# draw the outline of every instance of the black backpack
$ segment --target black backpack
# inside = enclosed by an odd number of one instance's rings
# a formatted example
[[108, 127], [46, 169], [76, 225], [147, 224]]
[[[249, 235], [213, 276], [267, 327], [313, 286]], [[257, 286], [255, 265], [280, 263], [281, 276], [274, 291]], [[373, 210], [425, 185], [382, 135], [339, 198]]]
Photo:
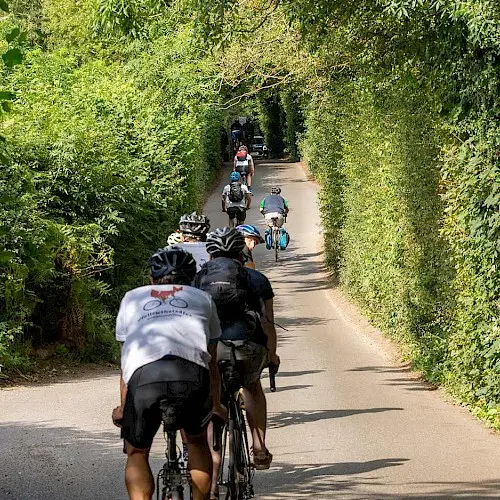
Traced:
[[240, 202], [244, 199], [244, 195], [241, 184], [238, 182], [232, 182], [229, 186], [229, 192], [228, 197], [231, 202]]
[[205, 263], [195, 277], [194, 286], [210, 294], [215, 303], [221, 323], [248, 319], [250, 330], [255, 331], [256, 323], [260, 316], [261, 308], [259, 297], [252, 290], [249, 276], [244, 267], [232, 259], [225, 257], [218, 257]]

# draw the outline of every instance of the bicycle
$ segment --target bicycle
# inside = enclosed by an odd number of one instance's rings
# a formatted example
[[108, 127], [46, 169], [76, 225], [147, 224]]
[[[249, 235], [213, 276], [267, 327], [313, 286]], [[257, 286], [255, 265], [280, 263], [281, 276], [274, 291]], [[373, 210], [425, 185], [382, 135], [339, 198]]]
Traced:
[[189, 490], [189, 496], [185, 499], [192, 500], [191, 477], [186, 464], [182, 458], [182, 452], [176, 445], [177, 431], [181, 428], [178, 423], [180, 421], [179, 414], [184, 400], [168, 399], [160, 400], [160, 408], [162, 412], [163, 431], [166, 436], [167, 447], [166, 448], [166, 455], [167, 461], [157, 475], [156, 487], [157, 493], [157, 500], [185, 500], [184, 491], [187, 486]]
[[[219, 364], [222, 377], [222, 385], [223, 389], [222, 400], [228, 411], [228, 419], [225, 424], [222, 432], [221, 463], [218, 485], [226, 487], [226, 500], [248, 500], [254, 497], [253, 485], [254, 467], [250, 457], [250, 451], [246, 429], [246, 423], [242, 407], [242, 400], [240, 392], [242, 385], [242, 379], [236, 368], [236, 345], [229, 341], [223, 341], [226, 346], [231, 347], [231, 353], [230, 360]], [[226, 477], [224, 480], [224, 473], [227, 452], [228, 452]]]

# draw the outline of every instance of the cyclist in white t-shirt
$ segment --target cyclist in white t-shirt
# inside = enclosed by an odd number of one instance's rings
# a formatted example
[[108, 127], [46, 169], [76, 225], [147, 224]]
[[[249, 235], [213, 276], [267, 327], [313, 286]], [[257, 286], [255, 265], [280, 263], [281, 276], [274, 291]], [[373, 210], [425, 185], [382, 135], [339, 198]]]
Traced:
[[122, 427], [122, 434], [126, 441], [127, 459], [125, 477], [129, 498], [133, 500], [152, 498], [155, 484], [149, 463], [149, 451], [161, 421], [160, 400], [172, 398], [182, 400], [179, 425], [184, 430], [188, 444], [189, 466], [192, 478], [193, 500], [204, 500], [210, 492], [212, 462], [206, 436], [206, 428], [213, 412], [224, 418], [225, 412], [220, 403], [220, 381], [216, 363], [216, 347], [220, 332], [220, 324], [215, 304], [208, 294], [191, 286], [196, 270], [196, 264], [191, 254], [178, 247], [171, 246], [158, 250], [150, 259], [150, 284], [129, 291], [122, 300], [116, 322], [116, 338], [121, 344], [121, 405], [113, 410], [113, 423]]

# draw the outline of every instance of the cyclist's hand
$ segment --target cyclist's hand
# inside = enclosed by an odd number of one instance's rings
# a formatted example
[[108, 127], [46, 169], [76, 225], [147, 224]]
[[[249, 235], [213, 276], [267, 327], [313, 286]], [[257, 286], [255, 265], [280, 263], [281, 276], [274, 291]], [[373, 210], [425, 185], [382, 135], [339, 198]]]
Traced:
[[112, 413], [112, 420], [114, 425], [118, 427], [121, 427], [121, 422], [123, 418], [123, 407], [119, 406], [115, 408], [114, 409]]
[[219, 404], [219, 405], [213, 407], [212, 412], [215, 415], [221, 419], [221, 420], [226, 421], [228, 417], [228, 411], [223, 405]]
[[274, 365], [276, 368], [277, 369], [279, 367], [280, 363], [280, 357], [275, 353], [269, 353], [269, 358], [270, 364]]

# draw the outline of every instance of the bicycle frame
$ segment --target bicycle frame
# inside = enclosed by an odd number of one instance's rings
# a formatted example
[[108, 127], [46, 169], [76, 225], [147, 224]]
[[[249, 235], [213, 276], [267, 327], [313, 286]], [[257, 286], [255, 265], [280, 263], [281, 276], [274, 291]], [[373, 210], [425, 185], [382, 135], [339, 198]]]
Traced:
[[[228, 419], [224, 427], [221, 454], [221, 466], [218, 484], [227, 487], [226, 499], [235, 500], [247, 500], [253, 498], [254, 494], [252, 484], [254, 468], [250, 458], [250, 453], [245, 418], [241, 406], [241, 398], [239, 394], [241, 384], [237, 375], [236, 364], [235, 345], [231, 343], [231, 360], [227, 366], [227, 371], [223, 370], [223, 385], [224, 389], [223, 400], [228, 410]], [[223, 479], [225, 466], [227, 449], [229, 452], [227, 470], [227, 481]]]
[[163, 415], [162, 420], [167, 443], [166, 452], [167, 461], [157, 475], [157, 482], [156, 486], [157, 496], [157, 500], [184, 500], [184, 496], [185, 486], [189, 486], [189, 499], [192, 499], [191, 484], [191, 477], [186, 465], [182, 459], [182, 453], [177, 447], [176, 441], [177, 435], [177, 429], [168, 425], [168, 416], [165, 409], [162, 407]]

